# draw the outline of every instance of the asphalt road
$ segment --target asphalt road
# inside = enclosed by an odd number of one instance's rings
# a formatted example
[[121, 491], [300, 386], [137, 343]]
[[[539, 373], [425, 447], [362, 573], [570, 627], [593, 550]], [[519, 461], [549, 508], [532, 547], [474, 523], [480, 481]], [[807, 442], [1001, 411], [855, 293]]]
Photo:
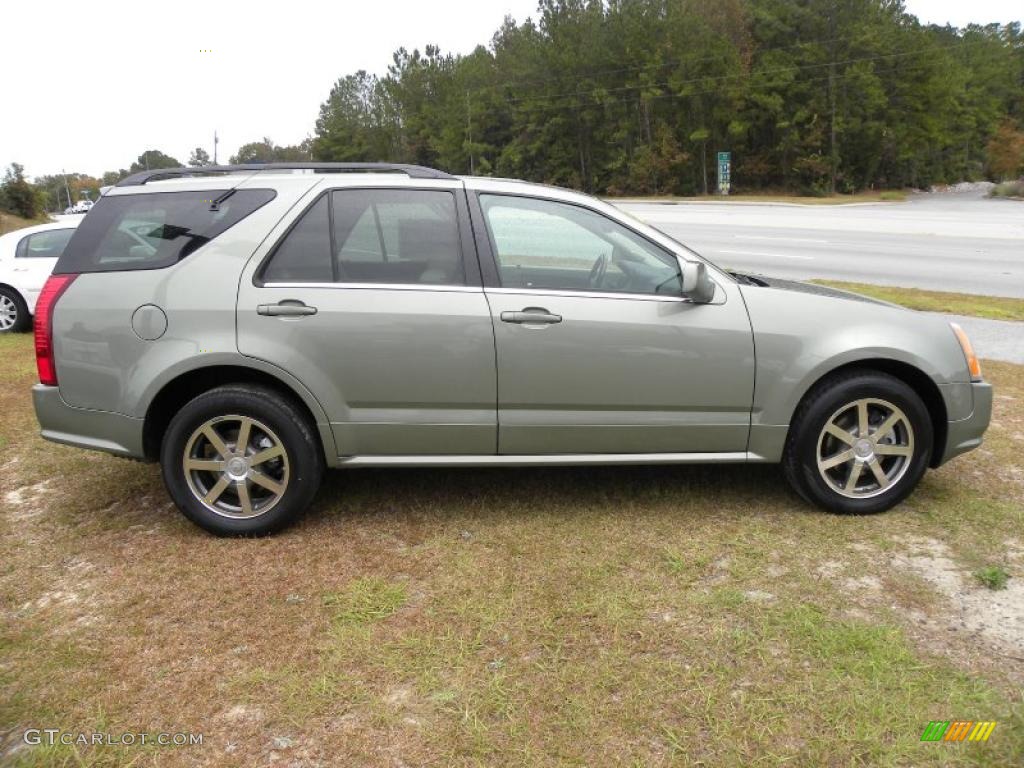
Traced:
[[1024, 202], [985, 198], [980, 192], [913, 195], [906, 203], [811, 206], [778, 204], [617, 202], [620, 208], [663, 231], [723, 267], [793, 279], [823, 278], [937, 290], [1024, 298]]

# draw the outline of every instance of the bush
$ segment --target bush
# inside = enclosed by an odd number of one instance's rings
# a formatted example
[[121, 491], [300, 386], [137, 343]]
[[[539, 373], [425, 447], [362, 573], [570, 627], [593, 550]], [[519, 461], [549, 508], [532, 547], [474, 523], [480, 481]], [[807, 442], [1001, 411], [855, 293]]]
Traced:
[[887, 190], [880, 193], [879, 199], [882, 201], [906, 201], [906, 195], [904, 192], [897, 190]]
[[1024, 198], [1024, 179], [1021, 180], [1004, 182], [993, 187], [990, 192], [990, 196], [995, 197]]
[[45, 209], [45, 194], [25, 179], [23, 166], [13, 162], [5, 174], [3, 182], [0, 186], [0, 206], [23, 218], [35, 219], [42, 215]]
[[1005, 569], [999, 566], [988, 566], [975, 572], [975, 577], [985, 586], [991, 590], [1001, 590], [1006, 589], [1009, 575]]

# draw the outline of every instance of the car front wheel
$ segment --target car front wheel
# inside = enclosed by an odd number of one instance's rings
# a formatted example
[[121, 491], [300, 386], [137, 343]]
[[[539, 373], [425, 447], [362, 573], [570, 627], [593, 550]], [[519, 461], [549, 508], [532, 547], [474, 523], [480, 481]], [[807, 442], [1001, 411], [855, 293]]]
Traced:
[[826, 379], [809, 394], [799, 408], [792, 424], [783, 462], [783, 467], [788, 480], [805, 499], [833, 512], [863, 514], [885, 511], [907, 498], [926, 471], [931, 455], [934, 428], [922, 399], [906, 383], [888, 374], [870, 371], [851, 371]]
[[255, 536], [273, 533], [298, 519], [314, 498], [323, 473], [323, 457], [311, 426], [295, 404], [271, 389], [256, 386], [232, 385], [215, 388], [188, 402], [173, 418], [164, 437], [161, 453], [162, 474], [169, 493], [181, 511], [197, 525], [219, 536]]

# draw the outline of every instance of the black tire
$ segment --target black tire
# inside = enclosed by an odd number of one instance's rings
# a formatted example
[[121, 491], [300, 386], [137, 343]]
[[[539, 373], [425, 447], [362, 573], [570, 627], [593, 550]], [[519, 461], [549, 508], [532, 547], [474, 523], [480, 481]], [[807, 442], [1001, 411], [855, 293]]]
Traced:
[[[798, 408], [791, 425], [783, 459], [783, 470], [792, 487], [806, 500], [829, 511], [842, 514], [871, 514], [886, 511], [905, 499], [914, 489], [928, 467], [933, 445], [933, 426], [929, 412], [919, 396], [904, 382], [888, 374], [869, 370], [850, 370], [825, 379], [809, 392]], [[838, 447], [833, 455], [848, 450], [845, 444], [823, 434], [826, 424], [847, 405], [866, 399], [883, 402], [897, 407], [909, 423], [907, 442], [912, 443], [912, 454], [904, 459], [879, 455], [875, 457], [891, 468], [890, 485], [883, 487], [872, 472], [855, 482], [853, 493], [864, 493], [863, 498], [851, 498], [830, 483], [823, 474], [841, 485], [843, 471], [848, 481], [858, 460], [853, 459], [826, 472], [819, 471], [819, 442], [831, 439]], [[861, 464], [860, 472], [870, 472], [869, 464]], [[884, 406], [871, 406], [884, 416]], [[850, 444], [848, 451], [858, 450], [857, 444]], [[868, 487], [862, 491], [856, 487], [858, 483]], [[880, 425], [872, 423], [876, 431]]]
[[0, 286], [0, 296], [13, 304], [15, 315], [13, 324], [7, 328], [0, 327], [0, 333], [14, 333], [27, 331], [31, 328], [32, 322], [31, 317], [26, 304], [21, 296], [16, 290], [4, 286]]
[[[218, 387], [198, 396], [186, 404], [172, 419], [164, 436], [161, 448], [161, 471], [168, 493], [186, 517], [209, 532], [221, 536], [262, 536], [278, 531], [298, 520], [311, 503], [319, 488], [324, 470], [323, 454], [312, 424], [294, 403], [274, 390], [262, 386], [237, 384]], [[284, 491], [276, 495], [247, 480], [232, 480], [221, 493], [228, 500], [211, 503], [214, 508], [236, 498], [241, 515], [241, 496], [237, 486], [246, 485], [245, 496], [255, 516], [233, 517], [209, 508], [193, 487], [203, 488], [204, 479], [214, 485], [222, 476], [227, 483], [229, 476], [219, 471], [187, 473], [184, 467], [187, 451], [195, 451], [196, 439], [205, 440], [198, 431], [211, 420], [224, 419], [222, 424], [240, 423], [231, 416], [255, 420], [250, 432], [256, 436], [263, 435], [263, 446], [279, 446], [284, 450], [276, 460], [266, 460], [260, 469], [277, 464], [277, 468], [258, 473], [276, 481], [283, 478]], [[231, 430], [216, 428], [226, 447], [237, 450], [230, 442]], [[268, 494], [263, 501], [272, 504], [265, 512], [258, 512], [256, 494]], [[261, 445], [250, 448], [250, 456], [259, 451]], [[234, 431], [236, 441], [240, 427]]]

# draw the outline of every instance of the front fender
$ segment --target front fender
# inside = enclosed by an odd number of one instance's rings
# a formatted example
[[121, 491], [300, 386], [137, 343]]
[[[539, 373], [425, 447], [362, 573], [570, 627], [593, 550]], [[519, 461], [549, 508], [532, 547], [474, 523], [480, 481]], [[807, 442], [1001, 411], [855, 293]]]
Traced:
[[744, 287], [743, 292], [752, 321], [757, 359], [752, 425], [788, 426], [799, 402], [813, 385], [832, 370], [860, 361], [883, 359], [909, 365], [931, 378], [941, 391], [961, 388], [950, 386], [969, 384], [969, 376], [963, 354], [947, 322], [940, 317], [873, 302], [758, 287]]

